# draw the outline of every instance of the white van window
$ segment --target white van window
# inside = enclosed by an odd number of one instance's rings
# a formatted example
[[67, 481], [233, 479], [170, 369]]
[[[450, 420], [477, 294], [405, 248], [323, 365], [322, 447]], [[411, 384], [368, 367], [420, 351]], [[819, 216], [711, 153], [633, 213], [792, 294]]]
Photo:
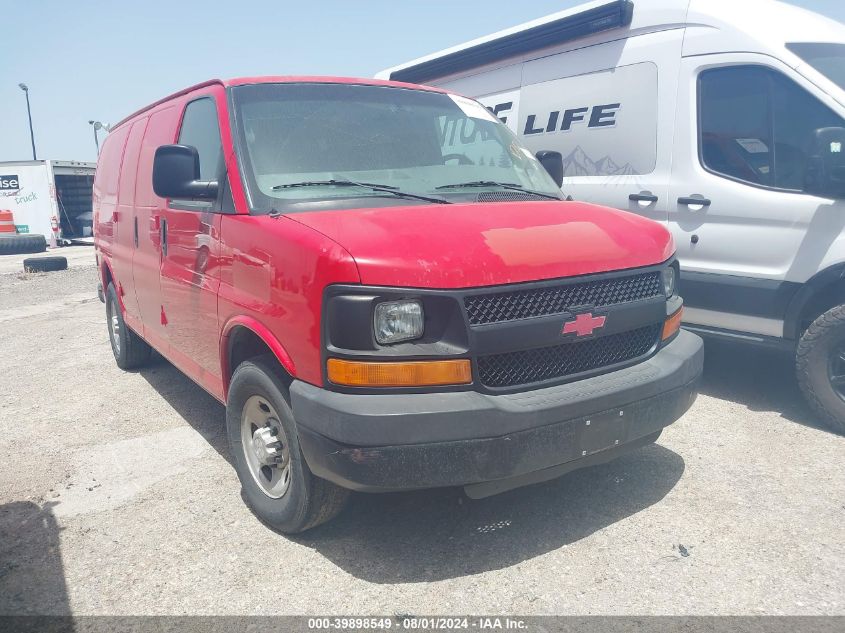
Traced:
[[802, 191], [808, 146], [816, 129], [826, 127], [844, 127], [845, 121], [794, 82], [777, 72], [761, 66], [745, 65], [705, 70], [699, 77], [699, 145], [701, 162], [705, 168], [720, 175], [761, 186], [794, 191]]
[[786, 47], [824, 76], [845, 90], [845, 44], [833, 43], [788, 43]]

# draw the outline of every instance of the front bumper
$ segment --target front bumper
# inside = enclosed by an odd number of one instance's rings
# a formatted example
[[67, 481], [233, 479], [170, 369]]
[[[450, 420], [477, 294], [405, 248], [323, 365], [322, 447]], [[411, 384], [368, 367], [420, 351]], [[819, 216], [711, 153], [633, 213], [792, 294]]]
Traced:
[[527, 483], [548, 478], [536, 475], [545, 471], [553, 475], [602, 461], [639, 445], [679, 418], [695, 400], [703, 364], [703, 347], [699, 336], [683, 331], [649, 360], [621, 370], [554, 387], [504, 395], [487, 395], [472, 391], [417, 394], [340, 394], [295, 380], [290, 389], [303, 454], [313, 473], [349, 489], [373, 492], [514, 481], [528, 476]]

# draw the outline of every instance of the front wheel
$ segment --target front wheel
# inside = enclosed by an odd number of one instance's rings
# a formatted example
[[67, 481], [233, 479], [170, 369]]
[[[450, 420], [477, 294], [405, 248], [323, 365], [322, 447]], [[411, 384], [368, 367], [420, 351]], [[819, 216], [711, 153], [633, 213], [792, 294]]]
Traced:
[[796, 367], [799, 384], [809, 403], [830, 428], [839, 433], [845, 434], [845, 306], [835, 306], [815, 319], [800, 338], [796, 352]]
[[273, 357], [261, 357], [243, 363], [237, 367], [231, 381], [226, 413], [228, 439], [236, 471], [241, 483], [245, 500], [259, 519], [280, 532], [293, 533], [305, 531], [335, 517], [343, 509], [350, 492], [313, 475], [301, 454], [293, 413], [285, 397], [286, 389], [279, 376]]

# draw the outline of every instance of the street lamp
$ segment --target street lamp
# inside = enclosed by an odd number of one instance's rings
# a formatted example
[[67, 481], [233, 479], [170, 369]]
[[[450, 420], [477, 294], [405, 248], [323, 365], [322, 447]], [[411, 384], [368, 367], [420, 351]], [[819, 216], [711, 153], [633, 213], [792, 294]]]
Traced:
[[97, 132], [104, 127], [102, 123], [98, 121], [90, 120], [88, 122], [93, 128], [94, 138], [97, 151], [98, 157], [100, 152], [99, 145], [98, 136]]
[[23, 83], [19, 83], [19, 87], [25, 94], [27, 106], [27, 110], [29, 125], [31, 140], [33, 160], [37, 160], [36, 153], [32, 120], [28, 90], [27, 85]]

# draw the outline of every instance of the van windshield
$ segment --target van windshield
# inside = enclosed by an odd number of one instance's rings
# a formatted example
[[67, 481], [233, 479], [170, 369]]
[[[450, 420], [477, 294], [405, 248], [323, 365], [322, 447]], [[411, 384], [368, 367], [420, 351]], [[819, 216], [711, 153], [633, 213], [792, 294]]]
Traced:
[[785, 47], [845, 91], [845, 44], [831, 43], [789, 43]]
[[290, 212], [312, 210], [476, 200], [481, 192], [500, 191], [515, 195], [521, 191], [561, 199], [560, 190], [533, 154], [519, 143], [514, 134], [479, 103], [457, 96], [420, 90], [352, 84], [310, 83], [256, 84], [235, 87], [232, 91], [238, 152], [247, 181], [251, 206], [255, 212]]

